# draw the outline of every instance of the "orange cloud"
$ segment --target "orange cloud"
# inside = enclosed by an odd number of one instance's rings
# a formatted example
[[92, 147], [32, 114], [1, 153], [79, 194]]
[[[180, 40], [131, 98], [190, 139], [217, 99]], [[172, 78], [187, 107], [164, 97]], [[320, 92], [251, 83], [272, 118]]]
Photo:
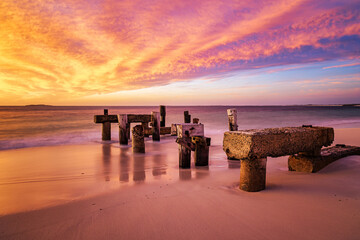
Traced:
[[175, 81], [226, 73], [236, 70], [258, 68], [296, 63], [314, 62], [332, 59], [344, 59], [357, 57], [359, 50], [360, 29], [359, 4], [355, 1], [326, 1], [286, 0], [274, 1], [262, 0], [258, 1], [196, 0], [154, 0], [150, 1], [130, 0], [50, 0], [1, 0], [0, 5], [0, 104], [29, 102], [35, 99], [40, 101], [56, 97], [59, 102], [78, 97], [165, 85]]

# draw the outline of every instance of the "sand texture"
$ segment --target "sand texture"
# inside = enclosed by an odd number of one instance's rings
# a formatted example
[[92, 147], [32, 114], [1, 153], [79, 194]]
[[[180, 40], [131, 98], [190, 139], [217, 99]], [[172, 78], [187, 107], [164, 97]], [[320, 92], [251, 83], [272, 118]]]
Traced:
[[[133, 154], [130, 147], [119, 147], [118, 143], [69, 146], [44, 147], [4, 151], [0, 152], [0, 239], [211, 239], [337, 239], [355, 240], [360, 238], [360, 156], [351, 156], [335, 161], [317, 173], [288, 172], [287, 157], [267, 158], [266, 190], [260, 192], [252, 193], [239, 190], [240, 163], [235, 160], [228, 160], [222, 148], [222, 134], [211, 138], [210, 167], [195, 167], [192, 159], [191, 169], [178, 169], [178, 147], [175, 141], [176, 137], [162, 137], [161, 143], [146, 141], [146, 154]], [[335, 129], [335, 144], [339, 143], [360, 146], [360, 129]]]

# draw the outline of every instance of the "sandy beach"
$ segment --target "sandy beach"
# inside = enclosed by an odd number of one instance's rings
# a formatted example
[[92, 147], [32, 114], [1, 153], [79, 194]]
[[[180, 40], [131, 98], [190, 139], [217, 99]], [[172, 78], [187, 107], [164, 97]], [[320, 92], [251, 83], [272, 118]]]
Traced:
[[[222, 149], [222, 134], [212, 136], [212, 145], [210, 149], [210, 167], [200, 167], [183, 170], [178, 168], [177, 145], [173, 137], [163, 137], [161, 143], [146, 142], [146, 155], [133, 154], [130, 147], [119, 147], [118, 143], [54, 146], [1, 151], [0, 158], [2, 165], [0, 176], [0, 239], [328, 239], [360, 239], [360, 156], [350, 156], [334, 162], [317, 173], [306, 173], [288, 172], [287, 167], [287, 157], [268, 158], [266, 190], [254, 193], [245, 192], [238, 189], [240, 165], [238, 161], [228, 161]], [[335, 144], [340, 143], [360, 146], [360, 129], [335, 129]]]

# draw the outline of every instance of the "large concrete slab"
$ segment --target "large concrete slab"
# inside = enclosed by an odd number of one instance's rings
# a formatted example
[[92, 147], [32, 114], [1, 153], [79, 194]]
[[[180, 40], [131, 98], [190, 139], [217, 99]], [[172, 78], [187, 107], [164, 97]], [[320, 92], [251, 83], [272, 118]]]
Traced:
[[226, 153], [229, 159], [247, 159], [264, 158], [268, 156], [272, 157], [276, 157], [295, 154], [301, 152], [314, 152], [323, 146], [330, 146], [334, 139], [334, 132], [333, 128], [323, 127], [286, 127], [282, 128], [276, 128], [258, 129], [235, 131], [229, 131], [224, 133], [223, 145], [223, 149]]

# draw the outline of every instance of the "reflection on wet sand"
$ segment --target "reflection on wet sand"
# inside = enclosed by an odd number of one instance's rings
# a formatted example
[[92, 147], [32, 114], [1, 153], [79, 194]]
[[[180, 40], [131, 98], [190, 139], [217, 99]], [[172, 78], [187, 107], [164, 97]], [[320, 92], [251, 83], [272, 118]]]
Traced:
[[[176, 157], [170, 157], [167, 153], [162, 150], [163, 146], [159, 144], [154, 144], [148, 143], [147, 151], [145, 154], [139, 153], [133, 153], [131, 147], [114, 148], [113, 144], [102, 144], [101, 148], [102, 154], [102, 167], [103, 169], [101, 173], [104, 177], [106, 182], [115, 177], [115, 171], [111, 168], [119, 168], [119, 177], [118, 175], [119, 182], [126, 183], [137, 184], [146, 182], [150, 182], [154, 180], [160, 180], [166, 176], [165, 179], [171, 179], [178, 170], [178, 179], [181, 180], [202, 179], [209, 175], [209, 166], [205, 166], [197, 167], [193, 165], [190, 169], [178, 169], [177, 162], [174, 165], [174, 161], [178, 161]], [[175, 167], [175, 168], [168, 169], [169, 164]], [[118, 159], [118, 167], [116, 165], [115, 159]]]
[[111, 145], [109, 144], [102, 144], [102, 150], [103, 174], [105, 178], [105, 181], [110, 181], [111, 169]]
[[146, 177], [145, 170], [145, 155], [143, 154], [134, 154], [133, 157], [133, 181], [137, 183], [141, 183], [141, 182], [145, 181]]
[[201, 179], [209, 175], [209, 167], [207, 166], [202, 166], [200, 167], [193, 167], [190, 169], [183, 169], [179, 168], [179, 180], [191, 180], [193, 176], [193, 173], [195, 173], [195, 179]]
[[128, 154], [129, 152], [129, 148], [121, 148], [120, 151], [120, 157], [119, 161], [120, 167], [119, 171], [120, 171], [119, 181], [122, 182], [129, 182], [129, 171], [130, 171], [129, 167], [129, 163], [130, 159]]
[[[162, 175], [166, 175], [167, 173], [167, 161], [166, 163], [167, 155], [157, 154], [152, 156], [153, 163], [153, 167], [152, 174], [156, 179], [160, 179]], [[154, 144], [152, 150], [155, 151], [160, 151], [160, 148], [158, 144]]]
[[240, 168], [240, 160], [228, 160], [228, 168], [231, 169]]
[[191, 169], [183, 169], [179, 168], [179, 180], [191, 180], [192, 176]]
[[200, 179], [205, 177], [209, 175], [209, 166], [202, 166], [200, 167], [196, 167], [195, 170], [195, 177], [196, 179]]

